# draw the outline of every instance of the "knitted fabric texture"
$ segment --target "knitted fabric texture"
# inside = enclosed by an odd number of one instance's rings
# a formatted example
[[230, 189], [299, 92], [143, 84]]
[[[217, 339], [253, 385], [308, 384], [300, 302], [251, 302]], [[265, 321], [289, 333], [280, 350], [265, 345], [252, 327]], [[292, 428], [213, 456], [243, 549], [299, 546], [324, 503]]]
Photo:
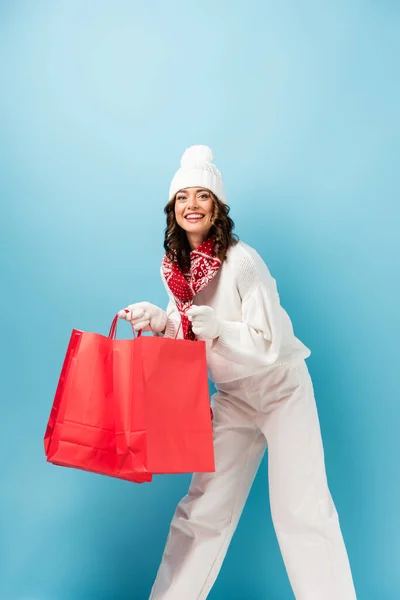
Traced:
[[225, 190], [221, 174], [217, 167], [212, 163], [213, 157], [212, 151], [209, 147], [201, 145], [188, 147], [184, 153], [181, 160], [181, 166], [175, 174], [170, 186], [169, 195], [170, 200], [182, 189], [194, 187], [202, 187], [207, 189], [214, 193], [217, 198], [222, 202], [226, 203]]

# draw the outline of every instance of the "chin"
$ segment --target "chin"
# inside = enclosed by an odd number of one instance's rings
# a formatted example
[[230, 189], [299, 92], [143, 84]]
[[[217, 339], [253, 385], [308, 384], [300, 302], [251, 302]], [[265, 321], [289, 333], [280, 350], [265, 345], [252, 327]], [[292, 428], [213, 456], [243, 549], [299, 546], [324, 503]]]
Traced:
[[185, 221], [181, 223], [178, 222], [178, 225], [185, 231], [189, 233], [202, 233], [207, 232], [209, 228], [208, 227], [204, 227], [204, 225], [195, 224], [191, 224]]
[[192, 234], [201, 235], [205, 237], [208, 237], [210, 230], [211, 229], [206, 228], [188, 227], [184, 227], [185, 232]]
[[184, 227], [185, 231], [192, 233], [205, 233], [209, 230], [208, 229], [203, 227], [189, 226]]

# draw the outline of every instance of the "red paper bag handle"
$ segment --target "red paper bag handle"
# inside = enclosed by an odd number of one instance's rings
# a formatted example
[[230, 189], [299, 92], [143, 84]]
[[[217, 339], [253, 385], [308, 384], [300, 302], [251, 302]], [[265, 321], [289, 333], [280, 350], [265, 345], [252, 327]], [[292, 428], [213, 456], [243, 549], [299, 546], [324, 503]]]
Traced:
[[[112, 324], [111, 324], [108, 337], [109, 337], [109, 339], [115, 340], [116, 338], [117, 330], [117, 326], [119, 318], [119, 314], [117, 313], [113, 320]], [[132, 324], [132, 331], [135, 338], [137, 332], [137, 337], [141, 337], [141, 331], [136, 332], [133, 326]], [[125, 309], [125, 312], [128, 313], [128, 309]]]
[[[115, 340], [116, 339], [117, 327], [119, 317], [117, 313], [113, 320], [113, 321], [110, 328], [108, 337], [111, 339]], [[140, 329], [137, 333], [136, 331], [132, 324], [132, 329], [134, 337], [136, 337], [136, 332], [138, 337], [140, 337], [142, 333]], [[175, 339], [177, 339], [180, 330], [182, 326], [182, 321], [180, 321], [178, 328], [176, 332], [174, 340]], [[129, 311], [128, 309], [124, 309], [127, 314]]]
[[177, 338], [182, 325], [182, 321], [181, 319], [178, 327], [178, 328], [176, 332], [175, 337], [174, 339], [176, 340]]

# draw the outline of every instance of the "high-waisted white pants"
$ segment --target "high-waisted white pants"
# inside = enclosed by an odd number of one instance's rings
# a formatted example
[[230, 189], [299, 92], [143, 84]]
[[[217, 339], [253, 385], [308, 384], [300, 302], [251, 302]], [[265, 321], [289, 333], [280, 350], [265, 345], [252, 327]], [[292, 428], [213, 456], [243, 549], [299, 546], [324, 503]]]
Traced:
[[311, 379], [305, 361], [267, 369], [261, 374], [219, 386], [212, 400], [216, 473], [194, 473], [188, 493], [178, 505], [171, 526], [158, 574], [149, 600], [206, 600], [220, 569], [263, 455], [268, 443], [268, 458], [270, 501], [273, 522], [286, 568], [296, 600], [354, 600], [356, 596], [346, 550], [342, 536], [337, 514], [327, 483], [320, 428]]

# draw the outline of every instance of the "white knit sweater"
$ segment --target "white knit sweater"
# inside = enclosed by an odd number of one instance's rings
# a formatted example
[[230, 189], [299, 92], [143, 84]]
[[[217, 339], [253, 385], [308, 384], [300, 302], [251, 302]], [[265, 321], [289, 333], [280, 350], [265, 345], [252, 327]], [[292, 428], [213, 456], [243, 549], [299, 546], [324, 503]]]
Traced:
[[[305, 359], [310, 355], [310, 351], [294, 334], [292, 324], [288, 315], [281, 306], [275, 280], [259, 255], [254, 249], [240, 241], [229, 249], [227, 258], [210, 284], [194, 297], [194, 304], [211, 306], [222, 321], [222, 333], [216, 341], [205, 340], [207, 349], [207, 360], [210, 377], [216, 384], [241, 379], [258, 373], [270, 365], [278, 366], [293, 360]], [[161, 275], [169, 297], [167, 310], [168, 320], [164, 337], [175, 337], [179, 327], [180, 319], [176, 305], [161, 270]], [[182, 338], [182, 327], [177, 337]]]

